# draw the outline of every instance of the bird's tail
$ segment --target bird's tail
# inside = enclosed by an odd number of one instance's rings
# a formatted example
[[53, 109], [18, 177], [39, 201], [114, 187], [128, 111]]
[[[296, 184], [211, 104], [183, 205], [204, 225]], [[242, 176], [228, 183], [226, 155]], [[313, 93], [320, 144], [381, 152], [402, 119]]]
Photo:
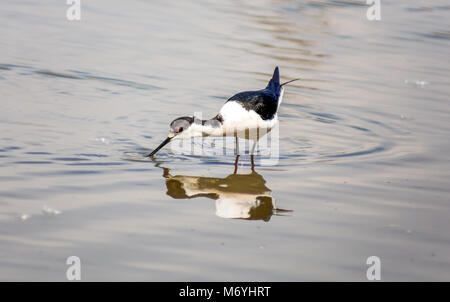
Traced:
[[269, 82], [266, 88], [267, 89], [269, 89], [278, 95], [280, 91], [281, 88], [279, 74], [279, 69], [277, 66], [274, 71], [272, 79]]
[[285, 85], [290, 83], [294, 81], [300, 80], [299, 78], [288, 81], [284, 83], [280, 84], [279, 69], [280, 68], [276, 67], [273, 74], [272, 78], [269, 82], [266, 88], [270, 90], [278, 96], [280, 95], [281, 88]]

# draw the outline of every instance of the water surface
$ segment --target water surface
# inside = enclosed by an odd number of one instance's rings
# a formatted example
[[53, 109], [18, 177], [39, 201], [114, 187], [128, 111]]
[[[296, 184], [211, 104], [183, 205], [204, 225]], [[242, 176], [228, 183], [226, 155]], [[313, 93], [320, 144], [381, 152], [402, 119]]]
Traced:
[[[365, 1], [110, 1], [82, 1], [82, 20], [69, 22], [65, 17], [67, 4], [47, 1], [5, 1], [0, 14], [0, 280], [66, 280], [66, 258], [75, 255], [82, 259], [82, 280], [215, 281], [265, 281], [366, 280], [366, 259], [374, 254], [382, 259], [382, 280], [450, 280], [450, 143], [448, 136], [450, 129], [449, 85], [450, 7], [446, 1], [407, 1], [402, 3], [382, 2], [382, 21], [367, 21]], [[256, 166], [252, 173], [249, 158], [243, 156], [234, 175], [234, 156], [192, 156], [163, 149], [154, 161], [143, 157], [165, 137], [170, 120], [202, 110], [204, 117], [213, 117], [227, 98], [239, 91], [264, 88], [276, 65], [280, 68], [282, 79], [303, 78], [288, 87], [280, 111], [280, 158], [277, 166]]]

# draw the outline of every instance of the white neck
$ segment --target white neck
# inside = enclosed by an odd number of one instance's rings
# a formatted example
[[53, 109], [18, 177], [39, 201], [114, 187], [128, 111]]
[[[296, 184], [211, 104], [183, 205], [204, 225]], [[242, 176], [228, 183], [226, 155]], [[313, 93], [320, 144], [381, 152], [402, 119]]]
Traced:
[[187, 129], [178, 135], [173, 138], [176, 139], [187, 139], [195, 137], [212, 136], [222, 136], [224, 131], [223, 132], [223, 128], [222, 124], [214, 124], [210, 123], [211, 119], [206, 121], [201, 121], [195, 122]]

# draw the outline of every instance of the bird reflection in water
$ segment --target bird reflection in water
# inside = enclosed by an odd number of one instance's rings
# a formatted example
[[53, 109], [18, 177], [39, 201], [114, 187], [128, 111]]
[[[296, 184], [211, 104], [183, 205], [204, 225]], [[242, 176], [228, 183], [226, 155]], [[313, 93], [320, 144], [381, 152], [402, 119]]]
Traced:
[[224, 178], [206, 177], [179, 175], [171, 175], [169, 168], [164, 168], [163, 176], [166, 180], [167, 194], [175, 199], [188, 199], [200, 197], [205, 197], [215, 200], [216, 211], [216, 215], [223, 218], [230, 218], [252, 220], [260, 220], [269, 221], [272, 215], [276, 215], [280, 216], [293, 211], [276, 208], [271, 190], [267, 187], [265, 179], [253, 169], [250, 174], [237, 174], [235, 168], [235, 173], [231, 174]]

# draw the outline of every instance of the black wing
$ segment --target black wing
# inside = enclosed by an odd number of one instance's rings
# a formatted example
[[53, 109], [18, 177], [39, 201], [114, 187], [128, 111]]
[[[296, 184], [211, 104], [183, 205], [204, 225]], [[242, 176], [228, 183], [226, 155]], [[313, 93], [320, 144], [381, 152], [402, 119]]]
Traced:
[[277, 111], [279, 98], [281, 91], [281, 87], [279, 79], [279, 70], [276, 66], [272, 78], [265, 89], [257, 91], [252, 91], [242, 92], [235, 95], [227, 101], [234, 101], [239, 103], [247, 110], [253, 110], [260, 115], [263, 120], [269, 120], [273, 118]]
[[227, 102], [232, 101], [236, 102], [240, 104], [247, 110], [252, 110], [259, 114], [263, 120], [269, 120], [273, 118], [277, 111], [278, 107], [278, 99], [276, 95], [271, 91], [267, 89], [262, 90], [242, 92], [235, 95], [230, 98]]

